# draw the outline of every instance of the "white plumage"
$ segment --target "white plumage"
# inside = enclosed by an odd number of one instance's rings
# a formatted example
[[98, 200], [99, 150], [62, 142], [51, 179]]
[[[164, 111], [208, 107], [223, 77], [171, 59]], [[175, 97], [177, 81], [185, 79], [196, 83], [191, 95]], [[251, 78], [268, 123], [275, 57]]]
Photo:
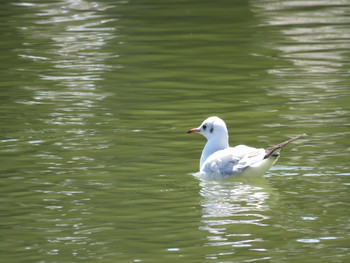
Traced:
[[260, 176], [266, 172], [279, 158], [279, 149], [290, 142], [304, 135], [305, 134], [299, 135], [287, 141], [265, 149], [261, 148], [255, 148], [244, 145], [240, 145], [233, 147], [229, 147], [228, 138], [228, 133], [226, 125], [224, 121], [217, 117], [209, 117], [201, 124], [199, 128], [195, 128], [188, 131], [188, 133], [200, 133], [207, 138], [207, 142], [202, 152], [200, 160], [200, 176], [205, 179], [212, 179], [210, 180], [222, 179], [233, 176], [242, 176], [246, 177], [255, 176]]

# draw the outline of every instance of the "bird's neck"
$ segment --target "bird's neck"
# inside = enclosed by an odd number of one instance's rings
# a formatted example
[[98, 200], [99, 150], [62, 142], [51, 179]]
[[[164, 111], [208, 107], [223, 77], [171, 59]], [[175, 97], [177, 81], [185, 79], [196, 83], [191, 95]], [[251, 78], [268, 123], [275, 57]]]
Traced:
[[222, 136], [219, 138], [212, 138], [208, 140], [202, 152], [202, 154], [200, 160], [200, 168], [201, 168], [203, 164], [207, 159], [210, 155], [220, 150], [221, 150], [225, 149], [229, 147], [228, 138], [228, 136]]

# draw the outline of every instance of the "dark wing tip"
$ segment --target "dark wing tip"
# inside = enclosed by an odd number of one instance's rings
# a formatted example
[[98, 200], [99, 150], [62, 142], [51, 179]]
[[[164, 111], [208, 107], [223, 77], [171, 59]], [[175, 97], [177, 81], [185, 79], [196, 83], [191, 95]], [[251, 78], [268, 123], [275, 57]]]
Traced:
[[293, 141], [301, 137], [306, 136], [305, 132], [304, 134], [300, 134], [286, 141], [276, 145], [270, 147], [265, 149], [266, 153], [264, 159], [265, 159], [271, 156], [276, 150], [281, 148]]

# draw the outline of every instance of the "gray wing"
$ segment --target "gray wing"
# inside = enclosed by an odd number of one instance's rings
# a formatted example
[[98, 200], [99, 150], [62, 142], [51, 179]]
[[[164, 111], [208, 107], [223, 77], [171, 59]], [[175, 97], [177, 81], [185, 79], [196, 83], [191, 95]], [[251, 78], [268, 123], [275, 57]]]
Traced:
[[232, 175], [241, 173], [243, 170], [251, 165], [264, 159], [266, 153], [265, 149], [259, 149], [242, 145], [238, 145], [240, 146], [232, 147], [218, 151], [209, 156], [205, 163], [201, 166], [201, 172], [208, 174], [221, 174]]

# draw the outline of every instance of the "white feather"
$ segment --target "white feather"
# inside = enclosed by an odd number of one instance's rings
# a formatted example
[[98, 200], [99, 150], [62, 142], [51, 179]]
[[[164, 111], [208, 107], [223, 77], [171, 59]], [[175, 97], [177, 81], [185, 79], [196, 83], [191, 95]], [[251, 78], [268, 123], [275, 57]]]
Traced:
[[261, 148], [255, 148], [244, 145], [240, 145], [233, 147], [229, 147], [228, 138], [228, 133], [225, 122], [217, 117], [210, 117], [204, 121], [199, 128], [190, 130], [189, 133], [198, 132], [205, 136], [207, 138], [207, 142], [202, 152], [200, 163], [200, 169], [199, 176], [206, 179], [211, 180], [222, 179], [233, 176], [242, 176], [246, 177], [255, 176], [261, 176], [277, 161], [279, 154], [274, 154], [265, 159], [266, 150]]

